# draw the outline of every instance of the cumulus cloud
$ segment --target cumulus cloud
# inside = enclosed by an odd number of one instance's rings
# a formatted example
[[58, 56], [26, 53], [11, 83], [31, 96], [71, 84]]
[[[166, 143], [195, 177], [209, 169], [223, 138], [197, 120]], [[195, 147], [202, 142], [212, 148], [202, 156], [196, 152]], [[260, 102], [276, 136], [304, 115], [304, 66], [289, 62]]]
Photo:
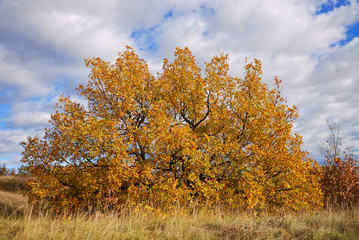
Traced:
[[39, 128], [34, 128], [32, 129], [12, 129], [14, 130], [8, 129], [0, 129], [0, 164], [5, 164], [10, 168], [14, 167], [15, 168], [20, 165], [21, 153], [23, 149], [20, 144], [21, 142], [26, 140], [28, 136], [35, 136], [37, 133], [40, 138], [43, 134], [43, 129]]
[[9, 155], [16, 156], [17, 160], [18, 160], [19, 152], [20, 154], [23, 149], [20, 145], [21, 142], [26, 140], [28, 136], [34, 136], [37, 134], [42, 137], [44, 131], [41, 129], [33, 128], [35, 129], [15, 129], [11, 130], [11, 129], [0, 130], [0, 156], [5, 156], [3, 155], [11, 156]]
[[0, 72], [1, 78], [0, 85], [3, 95], [0, 95], [0, 102], [5, 101], [9, 101], [9, 98], [22, 97], [28, 97], [47, 94], [51, 90], [51, 86], [48, 85], [44, 82], [39, 81], [39, 77], [37, 73], [28, 69], [22, 65], [18, 58], [18, 56], [14, 56], [12, 53], [0, 46]]
[[0, 104], [10, 105], [5, 115], [0, 113], [0, 129], [2, 136], [0, 142], [0, 151], [10, 156], [0, 155], [0, 158], [15, 162], [20, 151], [18, 144], [26, 134], [32, 135], [45, 126], [59, 94], [64, 93], [76, 97], [74, 89], [78, 84], [86, 82], [89, 70], [84, 67], [83, 57], [100, 57], [108, 61], [114, 61], [118, 51], [123, 51], [126, 45], [134, 46], [140, 56], [147, 60], [153, 73], [161, 71], [163, 57], [172, 59], [175, 48], [188, 46], [194, 53], [201, 67], [215, 54], [222, 52], [229, 54], [232, 75], [241, 76], [245, 57], [262, 59], [264, 72], [263, 80], [271, 84], [274, 76], [278, 76], [283, 82], [285, 95], [289, 104], [299, 106], [300, 116], [294, 129], [304, 136], [305, 147], [316, 159], [320, 158], [316, 149], [317, 143], [327, 135], [326, 120], [338, 122], [349, 145], [359, 145], [359, 126], [355, 121], [359, 116], [357, 107], [359, 84], [358, 73], [359, 38], [348, 38], [348, 29], [359, 21], [359, 3], [353, 0], [349, 2], [317, 0], [286, 1], [278, 0], [269, 1], [249, 0], [208, 1], [196, 0], [174, 1], [145, 1], [141, 0], [127, 1], [88, 1], [2, 0], [0, 4]]
[[43, 128], [47, 126], [50, 118], [51, 112], [54, 112], [54, 106], [58, 98], [56, 97], [48, 101], [43, 100], [39, 101], [25, 101], [19, 102], [12, 104], [9, 116], [5, 120], [6, 125], [10, 128], [24, 128], [37, 127], [37, 128], [41, 127]]
[[[302, 105], [305, 110], [302, 114], [302, 119], [300, 119], [300, 126], [298, 130], [305, 136], [308, 144], [315, 142], [318, 138], [322, 141], [326, 135], [327, 131], [326, 121], [337, 122], [340, 126], [342, 130], [344, 144], [351, 146], [358, 146], [359, 142], [358, 135], [358, 126], [359, 110], [357, 104], [359, 100], [358, 92], [359, 88], [359, 70], [357, 67], [359, 62], [357, 58], [359, 55], [359, 38], [355, 38], [350, 43], [343, 47], [339, 47], [329, 56], [315, 69], [306, 78], [311, 80], [307, 86], [311, 87], [315, 94], [308, 94], [304, 100], [296, 99], [297, 102], [302, 102]], [[303, 96], [305, 93], [305, 89], [303, 86]]]

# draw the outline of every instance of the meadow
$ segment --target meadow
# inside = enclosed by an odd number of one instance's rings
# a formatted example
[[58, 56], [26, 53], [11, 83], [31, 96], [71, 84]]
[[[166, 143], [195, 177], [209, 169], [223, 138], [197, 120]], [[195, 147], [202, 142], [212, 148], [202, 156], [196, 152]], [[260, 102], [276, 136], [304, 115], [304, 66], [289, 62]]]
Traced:
[[37, 212], [27, 204], [27, 200], [21, 191], [21, 185], [25, 180], [17, 177], [3, 176], [0, 180], [0, 239], [140, 239], [359, 239], [359, 209], [328, 209], [319, 211], [290, 213], [278, 213], [274, 214], [264, 213], [258, 214], [242, 211], [229, 211], [218, 208], [211, 209], [205, 208], [177, 209], [164, 213], [144, 209], [135, 211], [127, 209], [121, 209], [115, 212], [105, 213], [79, 213], [74, 215], [54, 214], [50, 212]]

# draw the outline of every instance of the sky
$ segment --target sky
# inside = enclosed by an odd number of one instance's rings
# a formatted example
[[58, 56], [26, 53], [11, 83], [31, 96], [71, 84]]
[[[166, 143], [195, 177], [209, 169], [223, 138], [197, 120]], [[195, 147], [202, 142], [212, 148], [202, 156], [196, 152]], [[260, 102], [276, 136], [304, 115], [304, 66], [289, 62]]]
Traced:
[[161, 71], [163, 58], [172, 59], [176, 47], [189, 47], [201, 67], [215, 55], [222, 52], [229, 55], [230, 72], [232, 76], [242, 76], [245, 59], [261, 59], [263, 66], [263, 81], [272, 87], [274, 75], [283, 81], [283, 94], [289, 105], [297, 105], [300, 115], [295, 124], [293, 131], [303, 136], [303, 149], [308, 151], [316, 161], [323, 161], [317, 146], [328, 137], [327, 121], [339, 124], [344, 145], [354, 147], [354, 153], [359, 153], [359, 0], [353, 0], [265, 0], [207, 0], [76, 0], [49, 1], [43, 0], [0, 0], [0, 163], [12, 167], [20, 166], [22, 148], [19, 143], [36, 134], [43, 134], [59, 96], [64, 93], [78, 100], [75, 89], [79, 84], [86, 84], [90, 70], [84, 66], [84, 58], [98, 57], [113, 62], [126, 45], [132, 46], [141, 58], [147, 61], [154, 75]]

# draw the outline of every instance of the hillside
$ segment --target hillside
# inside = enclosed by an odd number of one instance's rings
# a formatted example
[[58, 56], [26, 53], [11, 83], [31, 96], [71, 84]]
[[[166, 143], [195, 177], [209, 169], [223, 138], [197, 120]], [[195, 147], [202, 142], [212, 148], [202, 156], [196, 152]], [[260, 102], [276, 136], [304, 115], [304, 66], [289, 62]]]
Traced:
[[13, 176], [0, 176], [0, 212], [4, 214], [4, 215], [21, 214], [26, 210], [27, 206], [27, 199], [24, 195], [25, 187], [25, 183], [28, 179], [28, 178]]

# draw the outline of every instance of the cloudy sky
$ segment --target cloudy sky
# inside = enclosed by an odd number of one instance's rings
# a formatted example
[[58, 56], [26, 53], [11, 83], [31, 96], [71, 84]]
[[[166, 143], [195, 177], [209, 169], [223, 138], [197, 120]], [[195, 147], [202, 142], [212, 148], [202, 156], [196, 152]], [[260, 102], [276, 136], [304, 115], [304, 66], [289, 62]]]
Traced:
[[340, 126], [344, 144], [359, 148], [359, 1], [313, 0], [229, 0], [223, 1], [179, 0], [79, 0], [75, 1], [17, 0], [0, 0], [0, 164], [4, 163], [11, 167], [20, 166], [21, 151], [20, 142], [37, 133], [42, 134], [60, 94], [70, 95], [76, 97], [75, 87], [87, 82], [89, 71], [84, 65], [84, 57], [97, 57], [114, 62], [119, 51], [123, 51], [126, 45], [133, 46], [140, 56], [148, 61], [152, 72], [160, 72], [163, 58], [173, 59], [175, 47], [189, 47], [197, 58], [199, 64], [210, 60], [212, 56], [222, 51], [230, 56], [231, 75], [242, 76], [245, 58], [262, 60], [264, 73], [263, 80], [271, 85], [275, 75], [283, 80], [284, 94], [290, 105], [296, 105], [299, 109], [300, 116], [296, 123], [295, 130], [303, 136], [305, 149], [318, 161], [322, 160], [317, 148], [319, 142], [323, 141], [328, 134], [326, 121], [336, 122]]

